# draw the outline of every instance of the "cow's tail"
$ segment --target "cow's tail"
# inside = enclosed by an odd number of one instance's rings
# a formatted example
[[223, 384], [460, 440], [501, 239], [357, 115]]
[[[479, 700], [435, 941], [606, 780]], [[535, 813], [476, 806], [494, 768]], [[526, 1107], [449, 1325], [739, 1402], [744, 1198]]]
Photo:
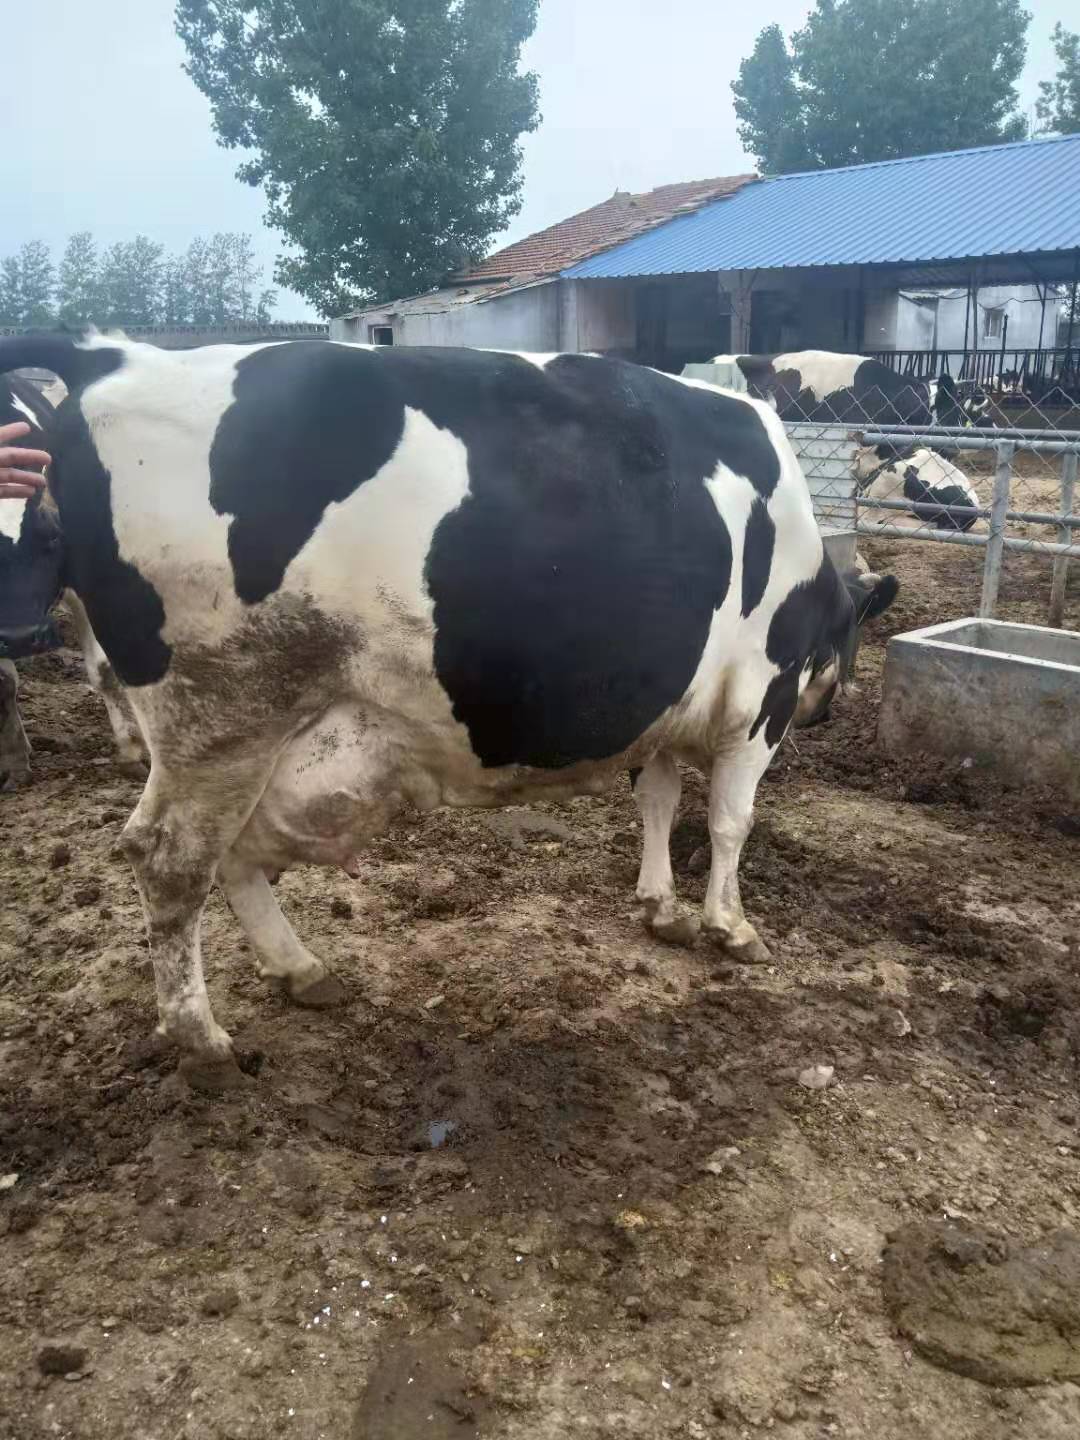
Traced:
[[70, 390], [82, 387], [117, 369], [123, 363], [124, 353], [119, 347], [99, 342], [89, 346], [78, 337], [61, 333], [41, 333], [0, 337], [0, 374], [23, 369], [41, 369], [56, 374]]

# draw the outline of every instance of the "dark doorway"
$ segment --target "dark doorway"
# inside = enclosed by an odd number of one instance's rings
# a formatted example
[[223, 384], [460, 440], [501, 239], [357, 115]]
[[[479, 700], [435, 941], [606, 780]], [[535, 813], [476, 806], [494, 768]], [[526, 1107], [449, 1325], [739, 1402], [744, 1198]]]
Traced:
[[731, 314], [722, 312], [716, 277], [710, 274], [695, 274], [668, 278], [643, 284], [636, 290], [636, 345], [634, 357], [636, 361], [678, 375], [687, 363], [703, 363], [730, 349]]

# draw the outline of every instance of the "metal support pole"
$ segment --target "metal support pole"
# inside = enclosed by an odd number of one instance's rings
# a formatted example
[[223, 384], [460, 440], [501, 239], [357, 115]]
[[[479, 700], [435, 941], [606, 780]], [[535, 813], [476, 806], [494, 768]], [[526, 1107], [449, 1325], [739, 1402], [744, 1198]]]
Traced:
[[995, 446], [998, 461], [995, 473], [981, 600], [978, 613], [980, 618], [993, 618], [997, 602], [1004, 547], [1007, 511], [1009, 507], [1013, 459], [1016, 447], [1014, 442], [1004, 441]]
[[[1069, 566], [1069, 556], [1059, 555], [1054, 558], [1051, 592], [1047, 625], [1053, 628], [1061, 628], [1063, 624], [1065, 600]], [[1062, 458], [1062, 487], [1061, 510], [1063, 515], [1073, 515], [1078, 465], [1078, 455], [1074, 452], [1064, 454]], [[1068, 543], [1071, 527], [1063, 523], [1058, 529], [1058, 542]]]
[[1005, 367], [1005, 359], [1009, 318], [1007, 309], [1002, 318], [1002, 331], [1001, 348], [998, 369], [999, 378], [1003, 379]]
[[855, 329], [855, 352], [861, 354], [865, 343], [866, 290], [865, 285], [865, 270], [863, 266], [859, 268], [856, 306]]
[[965, 297], [965, 323], [963, 348], [964, 354], [959, 373], [957, 379], [964, 378], [967, 364], [971, 304], [972, 294], [972, 279], [969, 273]]

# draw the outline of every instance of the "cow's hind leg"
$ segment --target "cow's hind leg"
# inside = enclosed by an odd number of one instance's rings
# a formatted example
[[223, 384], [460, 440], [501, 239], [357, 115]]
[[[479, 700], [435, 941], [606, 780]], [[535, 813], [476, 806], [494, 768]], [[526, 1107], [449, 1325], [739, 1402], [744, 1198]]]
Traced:
[[227, 1033], [215, 1022], [207, 995], [201, 962], [200, 931], [202, 912], [221, 857], [227, 852], [257, 802], [266, 779], [265, 764], [242, 760], [186, 769], [175, 776], [157, 765], [123, 834], [123, 845], [133, 868], [145, 911], [158, 1000], [159, 1032], [181, 1049], [181, 1073], [201, 1088], [220, 1089], [242, 1081]]
[[703, 916], [704, 933], [736, 960], [751, 963], [768, 961], [770, 953], [744, 914], [739, 891], [738, 868], [743, 845], [752, 825], [754, 800], [758, 784], [774, 752], [760, 731], [756, 738], [714, 760], [710, 777], [709, 824], [712, 852], [711, 869]]
[[261, 978], [281, 981], [288, 995], [299, 1004], [320, 1009], [346, 999], [346, 989], [299, 940], [284, 915], [263, 870], [231, 853], [225, 856], [219, 866], [217, 878], [247, 938], [259, 957]]
[[693, 945], [700, 927], [696, 918], [680, 911], [677, 905], [670, 856], [670, 835], [681, 793], [681, 777], [676, 763], [669, 755], [654, 756], [633, 778], [634, 797], [642, 820], [643, 832], [643, 850], [636, 895], [645, 908], [647, 923], [656, 936], [667, 943]]

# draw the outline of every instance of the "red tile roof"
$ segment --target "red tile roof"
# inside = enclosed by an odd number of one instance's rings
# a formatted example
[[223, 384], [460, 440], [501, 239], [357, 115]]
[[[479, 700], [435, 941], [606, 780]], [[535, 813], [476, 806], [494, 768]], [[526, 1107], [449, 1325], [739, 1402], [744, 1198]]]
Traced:
[[665, 185], [641, 194], [619, 191], [605, 201], [492, 254], [476, 266], [454, 277], [457, 282], [511, 278], [521, 282], [528, 278], [552, 274], [675, 217], [698, 209], [711, 201], [730, 196], [758, 177], [749, 174]]

